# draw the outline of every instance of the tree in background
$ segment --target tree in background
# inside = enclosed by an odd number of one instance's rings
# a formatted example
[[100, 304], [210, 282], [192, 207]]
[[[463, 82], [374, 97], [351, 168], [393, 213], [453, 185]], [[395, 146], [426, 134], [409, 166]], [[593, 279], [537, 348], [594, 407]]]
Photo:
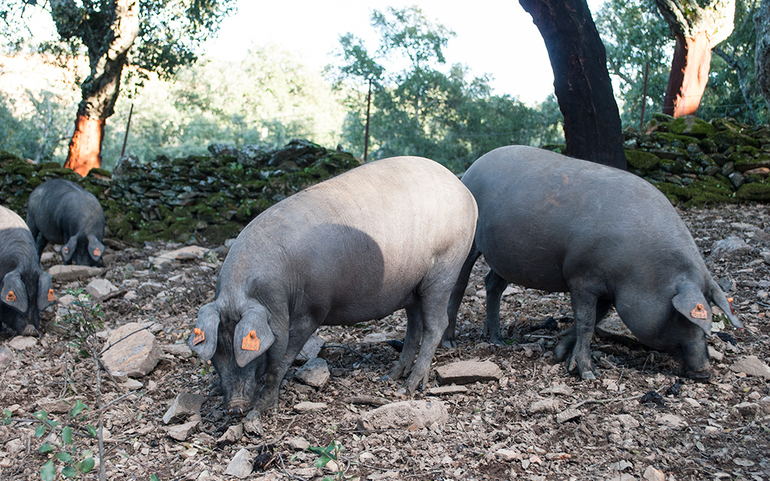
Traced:
[[[131, 63], [146, 71], [158, 72], [161, 76], [171, 76], [177, 67], [191, 63], [196, 59], [195, 48], [216, 29], [221, 19], [231, 11], [236, 0], [100, 0], [92, 1], [70, 0], [52, 0], [38, 7], [47, 9], [55, 24], [59, 36], [64, 45], [43, 45], [44, 50], [65, 55], [75, 55], [85, 48], [90, 64], [90, 74], [81, 84], [82, 99], [78, 107], [74, 131], [65, 165], [84, 177], [91, 168], [102, 166], [101, 152], [106, 120], [114, 114], [114, 108], [120, 89], [121, 75], [125, 66]], [[4, 0], [0, 5], [0, 18], [4, 19], [6, 30], [14, 34], [19, 32], [19, 20], [26, 20], [27, 9], [37, 4], [32, 0], [17, 2]]]
[[[513, 97], [492, 95], [487, 77], [467, 79], [467, 69], [460, 65], [453, 65], [446, 74], [439, 69], [445, 62], [443, 51], [453, 33], [446, 27], [429, 21], [416, 6], [402, 10], [390, 9], [385, 12], [374, 11], [371, 25], [378, 30], [380, 38], [379, 47], [371, 54], [362, 41], [350, 33], [340, 36], [340, 63], [327, 67], [327, 72], [337, 85], [349, 92], [347, 104], [350, 110], [344, 126], [344, 134], [347, 142], [354, 151], [364, 151], [367, 118], [364, 112], [370, 112], [371, 144], [377, 158], [399, 155], [418, 155], [434, 159], [460, 173], [477, 158], [496, 147], [513, 143], [530, 144], [559, 141], [560, 116], [527, 107]], [[373, 91], [370, 110], [367, 100], [370, 81]], [[547, 118], [553, 124], [545, 124]]]
[[756, 48], [755, 59], [757, 84], [762, 95], [767, 105], [770, 110], [770, 0], [761, 0], [761, 3], [754, 19], [756, 27]]
[[[622, 98], [621, 117], [623, 124], [638, 125], [651, 117], [653, 113], [661, 110], [669, 69], [668, 62], [670, 41], [668, 37], [668, 26], [655, 9], [653, 0], [607, 0], [596, 15], [596, 25], [606, 50], [609, 73], [618, 79], [618, 95]], [[645, 120], [641, 118], [643, 104], [645, 113]], [[645, 76], [647, 84], [645, 93]]]
[[620, 119], [607, 68], [606, 53], [585, 0], [519, 0], [522, 7], [530, 13], [544, 40], [554, 73], [554, 88], [564, 119], [564, 129], [567, 155], [625, 169], [626, 165]]
[[675, 35], [676, 42], [669, 79], [664, 101], [663, 112], [676, 117], [696, 114], [709, 77], [712, 48], [727, 38], [732, 33], [736, 0], [701, 0], [702, 6], [695, 0], [655, 0], [659, 10]]

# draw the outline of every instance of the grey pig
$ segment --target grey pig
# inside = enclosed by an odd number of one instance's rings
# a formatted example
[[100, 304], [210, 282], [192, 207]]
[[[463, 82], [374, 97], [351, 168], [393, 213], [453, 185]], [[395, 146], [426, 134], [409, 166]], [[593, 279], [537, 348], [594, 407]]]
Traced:
[[0, 325], [5, 325], [20, 334], [30, 335], [35, 333], [35, 328], [40, 328], [40, 312], [46, 309], [55, 300], [51, 276], [40, 269], [38, 258], [32, 236], [24, 221], [14, 212], [0, 205]]
[[46, 245], [50, 242], [63, 245], [62, 252], [65, 264], [96, 266], [104, 266], [102, 258], [104, 251], [103, 241], [105, 224], [104, 212], [96, 197], [73, 182], [62, 179], [54, 179], [45, 182], [33, 190], [28, 200], [27, 215], [27, 224], [37, 244], [38, 256], [41, 256]]
[[500, 298], [508, 283], [551, 292], [570, 292], [575, 320], [574, 326], [556, 348], [556, 359], [567, 357], [568, 371], [577, 368], [583, 379], [595, 379], [590, 357], [590, 342], [595, 326], [614, 304], [621, 319], [641, 342], [653, 348], [668, 351], [683, 359], [692, 378], [708, 378], [710, 371], [706, 335], [710, 333], [712, 317], [711, 303], [718, 305], [735, 327], [742, 327], [729, 302], [710, 274], [687, 228], [666, 197], [648, 182], [628, 172], [531, 147], [509, 146], [496, 149], [479, 158], [461, 178], [478, 202], [479, 217], [473, 246], [454, 288], [448, 309], [449, 326], [442, 340], [445, 346], [454, 345], [457, 312], [474, 262], [482, 253], [491, 269], [486, 278], [487, 302], [485, 329], [493, 343], [503, 344], [499, 318]]
[[200, 309], [196, 327], [187, 342], [203, 360], [211, 360], [218, 373], [226, 407], [235, 413], [254, 406], [261, 412], [277, 404], [280, 383], [305, 342], [320, 325], [349, 325], [383, 317], [405, 307], [408, 319], [405, 345], [398, 361], [385, 378], [397, 379], [411, 371], [403, 389], [412, 392], [428, 379], [431, 360], [447, 324], [446, 308], [452, 288], [470, 248], [477, 218], [476, 201], [455, 175], [436, 162], [418, 157], [397, 157], [368, 163], [293, 195], [261, 213], [239, 234], [222, 266], [217, 283], [215, 300]]

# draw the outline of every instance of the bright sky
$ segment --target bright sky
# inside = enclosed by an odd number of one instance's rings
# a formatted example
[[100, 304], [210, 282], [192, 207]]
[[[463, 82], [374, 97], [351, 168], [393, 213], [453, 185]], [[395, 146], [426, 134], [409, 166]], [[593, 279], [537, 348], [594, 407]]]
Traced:
[[[445, 53], [447, 64], [461, 63], [467, 66], [473, 76], [490, 75], [495, 94], [511, 94], [527, 104], [543, 101], [553, 90], [553, 75], [546, 49], [541, 36], [528, 13], [514, 0], [320, 0], [284, 0], [277, 2], [238, 0], [238, 12], [222, 22], [218, 36], [205, 45], [206, 53], [212, 56], [235, 61], [242, 59], [251, 45], [261, 46], [272, 43], [292, 52], [309, 65], [320, 68], [335, 61], [333, 53], [339, 46], [339, 35], [349, 32], [365, 40], [371, 53], [378, 47], [377, 35], [370, 22], [372, 10], [384, 11], [390, 6], [398, 9], [417, 4], [432, 22], [442, 24], [455, 32], [456, 36], [450, 39]], [[53, 33], [53, 25], [49, 18], [43, 18], [35, 30], [35, 36], [48, 30]], [[594, 12], [603, 0], [588, 0]]]
[[284, 0], [280, 2], [259, 2], [252, 0], [239, 0], [237, 13], [223, 22], [218, 38], [208, 44], [207, 50], [210, 55], [232, 60], [241, 60], [250, 45], [276, 44], [300, 56], [307, 64], [321, 67], [335, 61], [333, 51], [339, 47], [339, 35], [349, 32], [365, 40], [371, 53], [377, 48], [377, 35], [370, 23], [372, 10], [384, 11], [390, 6], [398, 9], [417, 4], [432, 22], [442, 24], [455, 32], [456, 36], [450, 39], [445, 53], [447, 64], [462, 63], [469, 67], [472, 76], [491, 75], [494, 93], [515, 95], [523, 102], [530, 103], [542, 101], [553, 92], [553, 76], [545, 45], [529, 14], [514, 0], [418, 0], [406, 1], [390, 0]]

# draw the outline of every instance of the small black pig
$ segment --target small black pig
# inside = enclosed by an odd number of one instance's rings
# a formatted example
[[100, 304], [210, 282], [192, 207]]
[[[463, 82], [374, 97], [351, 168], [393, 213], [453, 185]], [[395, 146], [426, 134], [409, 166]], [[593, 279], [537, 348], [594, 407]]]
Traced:
[[40, 256], [48, 242], [63, 245], [62, 252], [65, 264], [96, 266], [105, 266], [102, 257], [104, 250], [103, 240], [105, 224], [104, 212], [96, 197], [74, 183], [63, 179], [52, 179], [34, 189], [29, 198], [27, 210], [27, 224], [33, 237], [36, 241], [38, 254]]
[[473, 246], [454, 288], [448, 309], [449, 325], [442, 342], [452, 346], [457, 312], [474, 262], [482, 253], [491, 269], [486, 278], [487, 297], [486, 330], [494, 343], [503, 343], [499, 320], [500, 298], [508, 282], [550, 292], [570, 292], [575, 320], [574, 327], [556, 349], [557, 358], [566, 357], [569, 371], [577, 367], [583, 379], [595, 379], [590, 357], [590, 341], [596, 324], [614, 304], [621, 319], [642, 343], [654, 348], [669, 351], [683, 359], [692, 377], [705, 378], [710, 375], [706, 336], [711, 331], [712, 303], [720, 307], [734, 326], [742, 327], [724, 294], [710, 274], [687, 228], [666, 197], [648, 182], [628, 172], [526, 146], [509, 146], [496, 149], [478, 159], [467, 171], [462, 180], [478, 202], [479, 217]]
[[35, 328], [40, 328], [40, 312], [46, 309], [55, 300], [51, 276], [40, 269], [33, 238], [24, 221], [14, 212], [0, 205], [0, 323], [20, 334], [30, 335], [35, 333]]

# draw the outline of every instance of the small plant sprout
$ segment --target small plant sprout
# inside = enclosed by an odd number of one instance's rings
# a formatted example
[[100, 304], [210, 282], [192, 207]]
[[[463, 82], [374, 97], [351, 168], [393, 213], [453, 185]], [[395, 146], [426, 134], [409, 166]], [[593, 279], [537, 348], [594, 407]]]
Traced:
[[334, 461], [333, 476], [324, 478], [324, 481], [340, 481], [354, 479], [354, 476], [344, 475], [348, 467], [343, 468], [340, 453], [344, 449], [341, 443], [335, 440], [334, 440], [326, 447], [321, 447], [311, 446], [306, 449], [309, 451], [320, 456], [315, 463], [316, 467], [321, 468], [326, 467], [330, 462]]

